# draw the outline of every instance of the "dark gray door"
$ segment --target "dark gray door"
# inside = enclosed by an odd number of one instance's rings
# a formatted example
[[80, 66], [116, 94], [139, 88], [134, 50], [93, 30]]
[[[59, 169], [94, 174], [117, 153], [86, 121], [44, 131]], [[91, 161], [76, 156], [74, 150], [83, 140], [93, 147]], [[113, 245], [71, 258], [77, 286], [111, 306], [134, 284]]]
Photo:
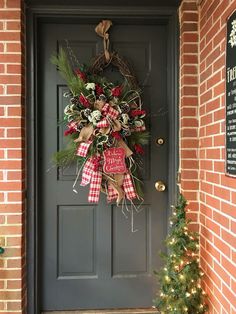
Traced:
[[[63, 94], [66, 90], [65, 84], [50, 61], [51, 54], [57, 50], [60, 45], [65, 45], [65, 38], [80, 61], [87, 62], [103, 49], [102, 40], [93, 32], [98, 19], [92, 24], [44, 24], [40, 31], [40, 51], [39, 66], [40, 76], [39, 141], [40, 174], [41, 178], [39, 199], [40, 219], [41, 267], [42, 271], [41, 282], [41, 290], [42, 310], [86, 309], [151, 307], [156, 288], [153, 270], [159, 268], [161, 263], [158, 252], [162, 247], [166, 233], [167, 199], [167, 192], [157, 192], [154, 187], [156, 180], [160, 179], [167, 183], [168, 169], [168, 144], [158, 147], [155, 142], [157, 137], [164, 137], [168, 142], [167, 83], [167, 29], [165, 25], [124, 25], [120, 24], [114, 25], [111, 31], [112, 49], [117, 51], [131, 63], [143, 88], [144, 107], [149, 113], [148, 127], [151, 133], [150, 144], [146, 151], [143, 166], [143, 177], [145, 197], [141, 213], [134, 213], [134, 228], [139, 231], [132, 233], [130, 216], [127, 220], [116, 205], [107, 205], [103, 194], [98, 205], [88, 204], [86, 188], [79, 188], [77, 195], [72, 190], [72, 185], [75, 178], [75, 166], [59, 171], [54, 168], [49, 170], [52, 154], [64, 145], [63, 129], [57, 126], [57, 122], [63, 115], [63, 110], [66, 104]], [[119, 75], [113, 71], [113, 75]]]

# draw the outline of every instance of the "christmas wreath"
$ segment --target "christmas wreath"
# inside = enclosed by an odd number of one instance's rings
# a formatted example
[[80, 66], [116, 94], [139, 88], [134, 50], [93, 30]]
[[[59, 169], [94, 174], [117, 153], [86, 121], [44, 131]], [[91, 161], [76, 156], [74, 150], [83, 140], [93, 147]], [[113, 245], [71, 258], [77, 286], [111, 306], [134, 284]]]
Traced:
[[[99, 24], [101, 32], [105, 40], [105, 52], [95, 58], [90, 67], [78, 63], [74, 69], [66, 51], [60, 48], [58, 54], [53, 56], [51, 60], [66, 81], [69, 91], [63, 95], [68, 98], [68, 103], [64, 110], [64, 121], [67, 126], [64, 134], [68, 139], [68, 147], [54, 154], [54, 161], [58, 167], [65, 167], [74, 161], [79, 164], [73, 188], [76, 193], [76, 185], [81, 174], [81, 186], [90, 185], [88, 198], [89, 202], [98, 203], [101, 191], [107, 194], [107, 201], [116, 200], [117, 204], [122, 200], [142, 199], [141, 182], [138, 176], [138, 168], [140, 164], [140, 155], [144, 154], [143, 145], [147, 144], [149, 136], [145, 126], [144, 119], [147, 113], [142, 108], [142, 103], [139, 89], [135, 78], [126, 61], [116, 53], [109, 53], [107, 46], [108, 37], [107, 32], [109, 27], [104, 20]], [[113, 83], [102, 75], [103, 69], [111, 64], [118, 68], [124, 79], [122, 83]]]

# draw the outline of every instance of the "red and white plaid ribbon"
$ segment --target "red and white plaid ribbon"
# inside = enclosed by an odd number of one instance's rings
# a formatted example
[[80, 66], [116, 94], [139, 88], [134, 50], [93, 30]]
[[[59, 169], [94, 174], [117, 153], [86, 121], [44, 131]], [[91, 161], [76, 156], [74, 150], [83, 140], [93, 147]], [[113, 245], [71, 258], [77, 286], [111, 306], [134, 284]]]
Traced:
[[90, 146], [92, 142], [93, 141], [87, 141], [89, 142], [84, 143], [86, 142], [80, 143], [80, 144], [77, 150], [76, 156], [77, 154], [77, 156], [86, 157]]
[[112, 202], [110, 201], [117, 199], [118, 195], [117, 191], [115, 190], [111, 184], [108, 184], [107, 199], [108, 202]]
[[124, 177], [123, 186], [124, 191], [127, 198], [127, 199], [131, 200], [137, 197], [135, 191], [131, 177], [129, 173], [126, 173]]
[[100, 128], [110, 127], [108, 126], [110, 125], [107, 119], [105, 118], [103, 119], [97, 123], [97, 127]]
[[84, 166], [82, 175], [82, 179], [80, 184], [81, 186], [85, 186], [89, 184], [90, 183], [89, 195], [88, 196], [88, 201], [93, 203], [97, 203], [99, 200], [100, 193], [102, 180], [102, 175], [100, 171], [96, 171], [96, 165], [95, 158], [91, 157], [87, 161]]
[[85, 164], [83, 170], [82, 175], [82, 179], [80, 184], [81, 186], [85, 186], [89, 184], [91, 180], [91, 177], [94, 171], [95, 166], [93, 160], [93, 158], [89, 158]]
[[105, 115], [107, 117], [112, 118], [110, 119], [116, 120], [119, 114], [119, 112], [113, 108], [107, 103], [103, 106], [102, 111], [103, 115]]
[[102, 176], [101, 172], [97, 171], [95, 173], [95, 170], [92, 174], [91, 179], [90, 188], [89, 192], [88, 201], [92, 203], [97, 203], [99, 200], [101, 186], [102, 180]]

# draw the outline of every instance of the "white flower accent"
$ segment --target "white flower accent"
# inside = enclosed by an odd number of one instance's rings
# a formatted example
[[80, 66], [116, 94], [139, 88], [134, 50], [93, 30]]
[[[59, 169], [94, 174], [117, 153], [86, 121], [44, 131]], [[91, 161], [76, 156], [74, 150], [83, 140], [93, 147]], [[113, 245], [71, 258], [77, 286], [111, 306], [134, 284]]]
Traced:
[[128, 123], [129, 119], [128, 113], [127, 115], [126, 113], [121, 115], [122, 117], [123, 123], [126, 124]]
[[87, 83], [86, 86], [85, 86], [87, 90], [95, 90], [95, 83]]
[[140, 127], [144, 125], [144, 124], [143, 120], [139, 119], [141, 120], [136, 120], [135, 119], [134, 124], [136, 127]]
[[67, 115], [70, 110], [70, 105], [67, 105], [64, 109], [64, 113]]
[[99, 121], [101, 117], [101, 112], [98, 110], [96, 110], [92, 112], [91, 113], [88, 117], [88, 120], [94, 124], [95, 126], [97, 123], [97, 121]]
[[228, 42], [231, 46], [232, 49], [235, 45], [236, 47], [236, 19], [234, 20], [233, 20], [231, 24], [232, 24], [232, 27], [230, 35], [230, 40]]

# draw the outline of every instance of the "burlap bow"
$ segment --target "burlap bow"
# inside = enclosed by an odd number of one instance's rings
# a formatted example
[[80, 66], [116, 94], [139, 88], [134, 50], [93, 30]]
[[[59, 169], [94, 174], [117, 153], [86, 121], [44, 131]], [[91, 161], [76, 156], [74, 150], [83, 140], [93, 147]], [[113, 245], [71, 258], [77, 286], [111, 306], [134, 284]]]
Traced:
[[98, 35], [102, 37], [103, 37], [104, 41], [103, 40], [104, 46], [104, 51], [105, 57], [107, 62], [109, 62], [110, 58], [109, 47], [109, 35], [108, 31], [112, 24], [113, 23], [109, 20], [103, 20], [96, 26], [95, 30]]

